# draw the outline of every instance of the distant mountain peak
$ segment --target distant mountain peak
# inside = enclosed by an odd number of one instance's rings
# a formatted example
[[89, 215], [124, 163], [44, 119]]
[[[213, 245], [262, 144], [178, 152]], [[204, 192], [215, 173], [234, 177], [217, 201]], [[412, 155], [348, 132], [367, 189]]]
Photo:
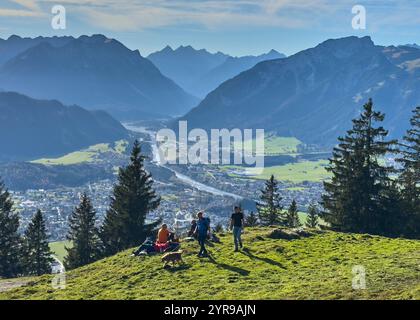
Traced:
[[361, 107], [369, 98], [373, 98], [375, 104], [387, 115], [385, 124], [393, 137], [401, 136], [409, 123], [408, 119], [411, 109], [420, 103], [420, 92], [416, 89], [420, 87], [419, 68], [420, 53], [417, 49], [399, 48], [386, 48], [374, 45], [370, 37], [349, 37], [340, 39], [330, 39], [313, 48], [307, 49], [285, 59], [279, 60], [264, 61], [226, 81], [209, 93], [199, 105], [181, 119], [188, 121], [190, 126], [207, 129], [214, 128], [261, 128], [275, 132], [281, 136], [293, 136], [306, 143], [325, 144], [336, 144], [336, 137], [342, 134], [351, 122], [352, 117], [359, 112]]
[[415, 43], [411, 44], [407, 44], [402, 46], [409, 47], [419, 49], [420, 49], [420, 45], [419, 45]]
[[164, 74], [173, 80], [187, 91], [198, 97], [203, 97], [219, 85], [225, 81], [252, 67], [261, 61], [278, 59], [286, 56], [273, 49], [267, 53], [257, 56], [251, 56], [234, 57], [219, 51], [215, 53], [210, 52], [206, 49], [196, 49], [190, 45], [181, 45], [175, 50], [168, 46], [161, 50], [150, 54], [148, 57], [160, 70]]
[[375, 45], [370, 36], [359, 37], [355, 36], [348, 36], [350, 37], [346, 37], [337, 39], [330, 39], [323, 42], [316, 47], [325, 48], [344, 48], [346, 49], [352, 47], [356, 48], [365, 47], [374, 47]]
[[68, 153], [97, 143], [110, 142], [127, 137], [127, 131], [121, 124], [104, 111], [88, 111], [78, 106], [67, 106], [56, 100], [39, 100], [14, 92], [0, 92], [0, 128], [0, 134], [6, 140], [2, 144], [2, 152], [0, 158], [9, 159], [31, 159], [50, 155], [51, 156]]
[[104, 35], [100, 34], [95, 34], [90, 36], [84, 35], [80, 36], [77, 40], [85, 42], [94, 43], [108, 43], [116, 40], [109, 38]]
[[333, 57], [337, 59], [348, 59], [355, 56], [363, 54], [367, 54], [373, 51], [377, 51], [377, 48], [372, 40], [369, 36], [362, 37], [352, 36], [342, 38], [334, 39], [329, 39], [317, 45], [316, 47], [307, 49], [296, 54], [293, 56], [300, 57], [305, 59], [305, 56], [309, 54], [318, 59], [329, 59], [326, 57]]
[[7, 40], [9, 41], [14, 41], [23, 39], [19, 36], [14, 34], [10, 36], [9, 37]]
[[263, 60], [270, 59], [268, 60], [273, 59], [284, 58], [287, 56], [282, 53], [281, 53], [274, 49], [271, 49], [269, 52], [256, 57], [256, 58], [265, 59]]
[[162, 48], [162, 52], [173, 52], [174, 51], [171, 46], [167, 45], [163, 50]]
[[75, 39], [70, 36], [66, 36], [60, 37], [56, 36], [52, 37], [45, 37], [39, 36], [35, 38], [25, 37], [21, 37], [17, 35], [11, 35], [7, 40], [1, 39], [0, 44], [0, 66], [7, 62], [13, 58], [29, 49], [37, 46], [41, 43], [48, 43], [54, 47], [58, 47], [63, 46]]
[[187, 46], [181, 45], [174, 51], [181, 50], [187, 50], [200, 51], [195, 49], [190, 45], [185, 45]]
[[[90, 109], [105, 109], [115, 115], [128, 118], [145, 116], [150, 114], [163, 115], [177, 115], [182, 114], [197, 103], [197, 99], [186, 93], [170, 79], [164, 76], [149, 60], [142, 57], [139, 52], [131, 50], [118, 41], [101, 34], [96, 34], [89, 36], [85, 35], [75, 38], [62, 40], [49, 38], [44, 41], [31, 39], [23, 43], [20, 47], [10, 51], [11, 58], [4, 62], [0, 70], [0, 86], [6, 90], [20, 92], [35, 98], [58, 99], [67, 105], [77, 104]], [[58, 71], [62, 81], [56, 81]], [[9, 48], [5, 43], [0, 48]], [[0, 55], [0, 66], [1, 58], [5, 55]]]

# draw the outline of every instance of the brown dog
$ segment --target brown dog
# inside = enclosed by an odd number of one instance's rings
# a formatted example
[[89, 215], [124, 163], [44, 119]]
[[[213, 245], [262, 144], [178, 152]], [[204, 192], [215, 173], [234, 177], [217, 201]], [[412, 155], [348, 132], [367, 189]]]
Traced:
[[179, 263], [184, 263], [182, 259], [182, 255], [183, 251], [181, 250], [174, 252], [170, 252], [163, 255], [161, 259], [164, 263], [164, 267], [166, 267], [171, 262], [173, 267], [175, 264], [176, 263], [181, 264]]

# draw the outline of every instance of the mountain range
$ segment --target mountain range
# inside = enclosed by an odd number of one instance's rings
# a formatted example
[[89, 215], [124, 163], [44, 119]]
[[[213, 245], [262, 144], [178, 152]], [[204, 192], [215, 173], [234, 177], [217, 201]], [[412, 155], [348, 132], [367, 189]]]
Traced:
[[351, 119], [358, 115], [362, 106], [369, 98], [373, 98], [376, 108], [386, 113], [385, 125], [390, 131], [392, 136], [401, 137], [408, 126], [412, 109], [420, 103], [420, 50], [412, 47], [384, 47], [375, 45], [369, 37], [348, 37], [343, 39], [328, 40], [311, 49], [305, 50], [287, 58], [261, 62], [252, 68], [225, 82], [210, 94], [195, 108], [180, 119], [188, 121], [189, 128], [262, 128], [282, 136], [293, 136], [306, 143], [330, 145], [335, 143], [338, 135], [342, 135], [351, 125]]
[[57, 156], [92, 145], [105, 142], [111, 142], [128, 137], [128, 132], [121, 124], [104, 111], [89, 111], [77, 106], [65, 106], [56, 100], [36, 100], [20, 94], [11, 92], [0, 92], [0, 135], [2, 139], [0, 160], [26, 160], [49, 156]]
[[5, 91], [12, 91], [19, 92], [37, 99], [56, 99], [66, 104], [76, 104], [88, 109], [102, 109], [121, 119], [182, 115], [198, 103], [198, 99], [188, 94], [170, 79], [162, 75], [151, 61], [141, 56], [138, 50], [132, 51], [119, 42], [101, 35], [59, 38], [20, 38], [15, 36], [0, 42], [0, 55], [3, 62], [0, 66], [0, 87]]
[[420, 49], [420, 46], [414, 43], [412, 44], [407, 44], [404, 46], [409, 47], [410, 47], [418, 49]]
[[172, 79], [185, 90], [195, 96], [203, 99], [208, 93], [215, 89], [225, 81], [254, 66], [258, 63], [262, 61], [286, 57], [273, 49], [268, 53], [256, 56], [233, 57], [220, 52], [215, 53], [211, 53], [204, 49], [197, 50], [190, 46], [181, 46], [175, 50], [168, 46], [162, 50], [151, 54], [148, 57], [159, 69], [163, 74]]
[[[77, 105], [90, 110], [102, 109], [120, 119], [141, 119], [185, 115], [178, 119], [189, 120], [189, 127], [209, 128], [263, 128], [278, 135], [295, 137], [306, 143], [330, 145], [351, 125], [350, 120], [358, 114], [363, 103], [372, 97], [377, 108], [386, 113], [386, 126], [394, 137], [400, 137], [407, 127], [411, 109], [420, 104], [420, 51], [416, 45], [391, 46], [387, 47], [375, 45], [369, 37], [351, 37], [327, 40], [315, 47], [300, 52], [287, 58], [273, 50], [262, 56], [232, 57], [221, 52], [211, 53], [206, 50], [196, 50], [190, 46], [182, 46], [175, 50], [169, 47], [143, 58], [137, 50], [132, 51], [116, 40], [100, 35], [78, 37], [24, 38], [12, 36], [6, 40], [0, 39], [0, 91], [13, 91], [41, 100], [58, 100], [60, 105]], [[193, 95], [205, 97], [200, 103]]]
[[56, 37], [58, 36], [50, 37], [44, 37], [40, 36], [35, 38], [23, 38], [16, 35], [12, 35], [7, 39], [0, 39], [0, 66], [9, 60], [32, 47], [44, 42], [48, 43], [54, 47], [59, 47], [64, 45], [75, 39], [70, 36]]

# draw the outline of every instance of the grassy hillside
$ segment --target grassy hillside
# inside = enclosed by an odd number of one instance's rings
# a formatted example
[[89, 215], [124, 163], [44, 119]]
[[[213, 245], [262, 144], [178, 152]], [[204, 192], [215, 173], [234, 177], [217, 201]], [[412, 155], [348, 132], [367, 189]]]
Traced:
[[103, 143], [91, 146], [83, 150], [78, 151], [67, 154], [57, 158], [45, 158], [32, 161], [32, 163], [47, 165], [71, 165], [76, 164], [93, 162], [100, 157], [101, 153], [105, 153], [109, 152], [114, 153], [121, 154], [125, 152], [128, 145], [128, 140], [120, 140], [113, 143], [113, 145], [107, 143]]
[[[187, 243], [183, 245], [185, 265], [171, 269], [163, 269], [159, 256], [135, 258], [129, 256], [130, 251], [123, 252], [115, 256], [67, 273], [67, 288], [62, 290], [56, 290], [51, 287], [51, 275], [33, 279], [24, 287], [0, 293], [0, 299], [420, 299], [420, 242], [400, 239], [391, 239], [367, 235], [358, 235], [329, 232], [316, 232], [310, 236], [292, 240], [274, 239], [269, 236], [273, 229], [258, 228], [247, 230], [244, 236], [246, 248], [242, 253], [232, 253], [231, 234], [221, 235], [221, 244], [215, 244], [210, 248], [211, 257], [201, 259], [195, 256], [197, 249], [197, 243]], [[352, 288], [352, 268], [356, 265], [363, 265], [366, 270], [366, 290], [356, 290]]]

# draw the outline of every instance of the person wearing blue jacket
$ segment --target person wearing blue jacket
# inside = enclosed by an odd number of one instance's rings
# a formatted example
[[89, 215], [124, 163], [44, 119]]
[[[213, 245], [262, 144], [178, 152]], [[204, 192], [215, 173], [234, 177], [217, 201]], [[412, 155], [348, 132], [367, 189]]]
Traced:
[[199, 257], [204, 257], [208, 255], [207, 251], [205, 247], [205, 243], [209, 233], [210, 229], [210, 221], [208, 218], [204, 217], [204, 213], [200, 211], [197, 215], [198, 219], [196, 228], [196, 232], [197, 237], [200, 247], [200, 251], [198, 254]]

